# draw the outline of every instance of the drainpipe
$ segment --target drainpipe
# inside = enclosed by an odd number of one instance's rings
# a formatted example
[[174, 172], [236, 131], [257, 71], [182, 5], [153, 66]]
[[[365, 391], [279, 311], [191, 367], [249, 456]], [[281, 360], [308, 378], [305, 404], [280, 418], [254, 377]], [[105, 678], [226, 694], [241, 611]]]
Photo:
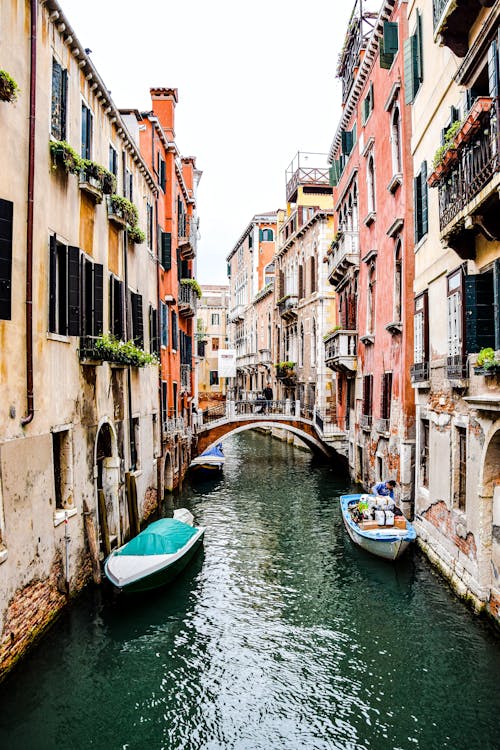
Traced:
[[30, 0], [31, 27], [30, 42], [30, 96], [28, 175], [27, 208], [26, 273], [26, 376], [27, 398], [27, 415], [21, 419], [21, 425], [25, 426], [33, 420], [34, 414], [33, 365], [33, 236], [34, 190], [35, 148], [36, 90], [36, 54], [37, 32], [37, 13], [38, 5], [37, 0]]

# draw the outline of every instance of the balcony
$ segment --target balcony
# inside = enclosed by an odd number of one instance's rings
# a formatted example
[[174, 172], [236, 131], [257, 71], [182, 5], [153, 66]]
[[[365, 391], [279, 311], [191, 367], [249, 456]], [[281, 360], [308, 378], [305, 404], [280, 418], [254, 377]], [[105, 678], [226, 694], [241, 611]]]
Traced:
[[295, 294], [289, 294], [280, 299], [277, 304], [279, 314], [283, 319], [288, 320], [292, 320], [298, 317], [297, 316], [298, 296]]
[[361, 414], [360, 416], [360, 420], [359, 424], [361, 429], [367, 431], [371, 430], [372, 422], [372, 415], [365, 414]]
[[375, 420], [375, 430], [380, 434], [389, 435], [390, 431], [390, 419], [384, 418], [380, 418]]
[[410, 374], [412, 385], [419, 387], [429, 387], [430, 385], [429, 376], [430, 378], [430, 373], [429, 362], [425, 361], [426, 362], [414, 363], [410, 368]]
[[259, 364], [266, 365], [267, 365], [271, 364], [272, 360], [271, 359], [271, 351], [272, 350], [264, 348], [266, 349], [259, 349], [258, 360]]
[[315, 153], [298, 152], [287, 169], [286, 172], [286, 199], [288, 203], [295, 203], [296, 201], [299, 187], [317, 188], [317, 192], [331, 193], [331, 189], [329, 185], [329, 169], [326, 167], [315, 167], [311, 166], [314, 160], [320, 161], [320, 159], [326, 163], [327, 155]]
[[328, 277], [330, 284], [336, 287], [343, 278], [350, 267], [359, 267], [359, 233], [354, 231], [340, 231], [337, 237], [332, 244], [330, 253], [328, 256]]
[[[439, 177], [432, 176], [439, 189], [439, 216], [442, 235], [447, 239], [451, 238], [450, 245], [464, 260], [472, 245], [470, 233], [466, 230], [477, 224], [489, 240], [498, 236], [498, 207], [497, 190], [500, 183], [499, 171], [500, 165], [500, 140], [493, 99], [483, 98], [476, 102], [466, 119], [463, 128], [456, 134], [455, 143], [460, 142], [455, 153], [455, 157], [446, 167]], [[475, 124], [475, 129], [468, 137], [464, 132], [468, 123], [473, 129]], [[475, 220], [471, 216], [480, 213]], [[487, 102], [479, 107], [478, 102]]]
[[468, 378], [468, 364], [467, 355], [460, 355], [447, 356], [447, 360], [446, 371], [448, 379], [453, 380], [463, 380]]
[[441, 43], [446, 46], [458, 57], [464, 58], [468, 51], [468, 38], [470, 29], [474, 23], [482, 7], [493, 7], [495, 0], [433, 0], [433, 11], [434, 33], [435, 38], [439, 36]]
[[91, 196], [93, 200], [96, 204], [100, 204], [103, 200], [102, 181], [95, 177], [86, 173], [84, 170], [79, 173], [79, 189]]
[[276, 376], [277, 380], [281, 381], [284, 385], [289, 386], [294, 386], [297, 382], [297, 376], [295, 368], [295, 363], [289, 362], [281, 363], [276, 366]]
[[180, 364], [181, 383], [181, 387], [186, 393], [191, 394], [191, 365], [187, 364]]
[[183, 215], [178, 224], [178, 231], [177, 242], [180, 255], [182, 260], [190, 260], [195, 258], [196, 254], [196, 232], [194, 220], [190, 217]]
[[178, 303], [179, 315], [185, 318], [190, 318], [196, 315], [198, 295], [193, 287], [187, 284], [181, 284], [179, 286], [179, 294]]
[[357, 369], [357, 331], [339, 329], [331, 333], [325, 340], [325, 362], [326, 366], [335, 371], [342, 372], [348, 375], [353, 375]]
[[240, 304], [235, 306], [229, 313], [229, 321], [233, 323], [244, 320], [244, 306]]

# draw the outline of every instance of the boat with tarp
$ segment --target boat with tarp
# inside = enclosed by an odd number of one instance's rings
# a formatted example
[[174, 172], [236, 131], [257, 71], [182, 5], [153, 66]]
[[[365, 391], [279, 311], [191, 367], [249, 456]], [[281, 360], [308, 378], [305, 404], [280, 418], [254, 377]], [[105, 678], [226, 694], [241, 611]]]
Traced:
[[173, 518], [164, 518], [152, 523], [133, 539], [112, 553], [105, 562], [105, 575], [119, 591], [133, 592], [147, 591], [167, 584], [183, 570], [202, 543], [205, 528], [193, 526], [193, 517], [187, 509], [176, 510]]
[[388, 498], [363, 494], [341, 495], [340, 502], [343, 520], [348, 534], [353, 542], [370, 553], [391, 560], [397, 560], [416, 538], [416, 532], [411, 523], [402, 515], [395, 515], [391, 509]]
[[199, 456], [193, 459], [188, 468], [195, 473], [208, 475], [215, 474], [222, 472], [225, 460], [221, 442], [217, 444], [208, 449]]

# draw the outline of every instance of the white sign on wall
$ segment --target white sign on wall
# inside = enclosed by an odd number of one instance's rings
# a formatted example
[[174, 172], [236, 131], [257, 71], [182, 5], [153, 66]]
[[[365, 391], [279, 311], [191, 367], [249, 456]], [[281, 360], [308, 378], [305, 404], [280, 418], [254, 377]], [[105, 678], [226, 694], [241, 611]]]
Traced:
[[218, 374], [219, 378], [236, 377], [236, 350], [228, 349], [218, 349]]

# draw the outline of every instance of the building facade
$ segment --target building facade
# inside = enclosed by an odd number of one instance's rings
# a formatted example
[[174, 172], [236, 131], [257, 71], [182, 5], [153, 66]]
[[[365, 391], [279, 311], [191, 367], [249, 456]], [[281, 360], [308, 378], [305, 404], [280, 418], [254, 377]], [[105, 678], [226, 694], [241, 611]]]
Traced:
[[198, 401], [200, 405], [211, 400], [225, 397], [227, 389], [227, 383], [225, 378], [219, 378], [218, 367], [218, 350], [227, 348], [228, 339], [227, 328], [229, 289], [228, 285], [201, 285], [202, 296], [198, 304], [197, 313], [196, 350], [198, 361], [197, 373], [198, 379]]
[[413, 134], [412, 139], [415, 203], [414, 357], [411, 370], [416, 400], [415, 524], [424, 548], [461, 594], [471, 599], [477, 607], [487, 606], [498, 619], [500, 606], [500, 335], [500, 225], [498, 220], [500, 175], [499, 104], [499, 3], [469, 3], [465, 5], [434, 0], [432, 4], [417, 2], [408, 5], [410, 42], [406, 95], [412, 109]]
[[405, 103], [404, 46], [407, 35], [406, 3], [385, 2], [377, 18], [360, 14], [358, 5], [351, 19], [337, 73], [342, 80], [343, 114], [330, 150], [336, 219], [336, 235], [327, 256], [329, 279], [338, 294], [338, 326], [325, 341], [328, 365], [338, 373], [338, 419], [349, 439], [349, 460], [352, 476], [368, 487], [389, 477], [397, 480], [403, 509], [411, 514], [413, 501], [414, 427], [414, 398], [408, 365], [413, 347], [413, 296], [412, 283], [414, 268], [412, 166], [410, 150], [411, 122], [409, 103]]
[[[230, 348], [236, 349], [236, 362], [237, 372], [233, 389], [234, 395], [238, 398], [255, 398], [271, 380], [271, 346], [266, 333], [269, 323], [269, 296], [274, 280], [274, 256], [276, 237], [276, 212], [255, 215], [227, 257], [227, 267], [230, 291], [229, 300], [229, 330]], [[262, 343], [262, 352], [258, 349]]]

